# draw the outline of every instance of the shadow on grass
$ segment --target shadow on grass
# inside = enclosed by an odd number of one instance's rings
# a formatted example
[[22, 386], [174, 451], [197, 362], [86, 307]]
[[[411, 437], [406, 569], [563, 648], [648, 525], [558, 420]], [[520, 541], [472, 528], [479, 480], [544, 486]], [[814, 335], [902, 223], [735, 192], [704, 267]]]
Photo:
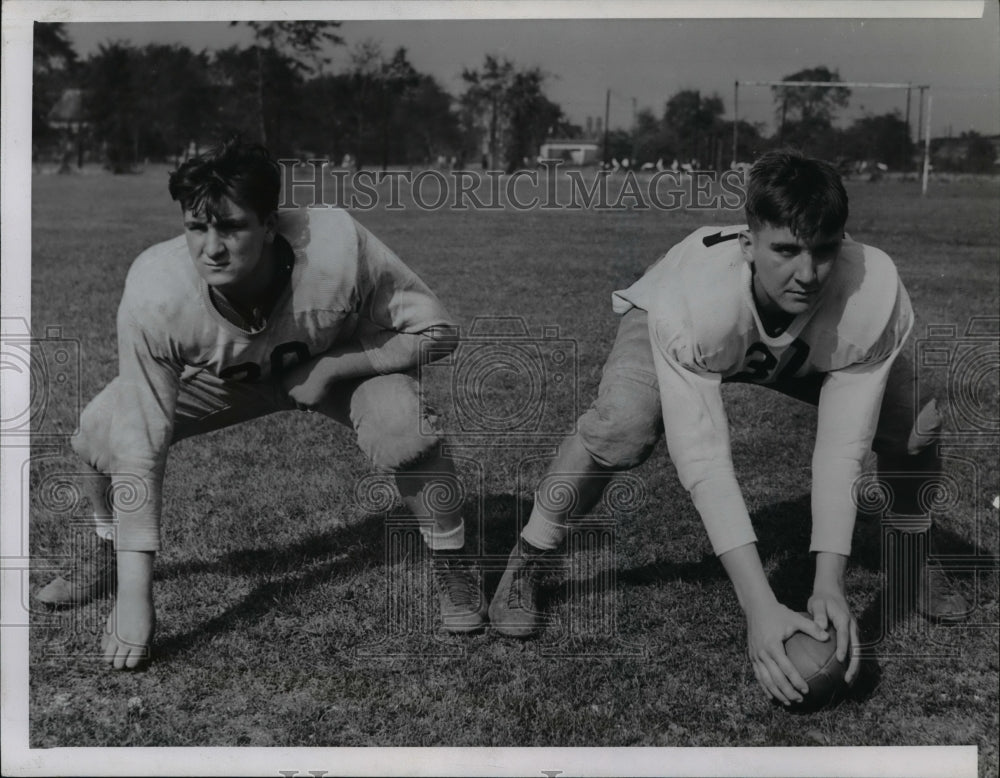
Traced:
[[336, 577], [349, 575], [385, 563], [384, 543], [386, 522], [384, 514], [369, 514], [356, 523], [336, 528], [328, 532], [309, 535], [290, 545], [278, 548], [250, 548], [225, 554], [214, 560], [180, 562], [165, 566], [156, 577], [165, 579], [180, 578], [199, 573], [216, 573], [257, 576], [265, 579], [237, 603], [193, 630], [156, 641], [155, 651], [158, 657], [167, 659], [190, 648], [210, 635], [226, 632], [265, 616], [273, 610], [289, 590], [307, 591], [324, 584]]
[[[159, 641], [157, 651], [162, 657], [181, 652], [208, 636], [265, 616], [287, 590], [306, 591], [336, 578], [386, 564], [386, 515], [370, 514], [354, 524], [307, 536], [281, 548], [250, 548], [224, 554], [213, 560], [182, 561], [163, 566], [157, 577], [170, 580], [204, 572], [261, 577], [265, 579], [239, 602], [193, 631]], [[808, 496], [766, 507], [753, 516], [763, 563], [774, 567], [768, 578], [778, 599], [793, 608], [804, 610], [813, 578], [813, 560], [807, 552], [810, 528]], [[466, 505], [466, 549], [480, 559], [484, 592], [488, 601], [497, 587], [511, 549], [530, 513], [532, 502], [517, 495], [503, 494], [485, 496], [481, 503], [473, 498]], [[614, 576], [598, 573], [584, 582], [585, 589], [595, 594], [608, 587], [647, 586], [674, 581], [697, 582], [719, 582], [727, 580], [722, 566], [713, 555], [690, 561], [659, 560], [643, 565], [615, 571]], [[881, 563], [879, 522], [861, 520], [858, 525], [853, 563], [877, 572]], [[566, 600], [565, 576], [557, 568], [569, 559], [564, 554], [548, 576], [543, 577], [539, 592], [540, 607], [546, 608]], [[934, 553], [972, 553], [975, 547], [951, 532], [936, 530]], [[881, 592], [858, 619], [862, 635], [885, 628]], [[877, 686], [879, 672], [872, 659], [866, 664], [850, 698], [866, 695]], [[407, 522], [405, 514], [392, 514], [393, 521]]]
[[[812, 591], [815, 570], [813, 554], [808, 553], [811, 530], [810, 496], [808, 495], [767, 506], [754, 513], [753, 522], [758, 539], [758, 550], [765, 568], [769, 568], [768, 578], [777, 600], [796, 610], [804, 611]], [[863, 701], [873, 696], [881, 681], [881, 668], [876, 658], [876, 649], [887, 636], [913, 615], [913, 611], [890, 607], [885, 586], [880, 584], [865, 608], [857, 617], [863, 648], [863, 657], [858, 676], [848, 692], [838, 703]], [[596, 593], [613, 581], [615, 587], [654, 585], [676, 581], [717, 582], [726, 580], [724, 569], [715, 556], [705, 556], [699, 560], [684, 561], [662, 560], [617, 571], [614, 577], [598, 574], [586, 580], [582, 588]], [[884, 576], [881, 523], [878, 518], [860, 516], [856, 522], [851, 565]], [[935, 523], [930, 548], [931, 556], [989, 558], [966, 539]], [[952, 574], [952, 582], [958, 591], [969, 592], [971, 574]], [[551, 603], [566, 600], [566, 587], [550, 587], [546, 591]], [[914, 637], [918, 640], [929, 640], [930, 623], [918, 626]]]
[[[188, 560], [165, 565], [157, 571], [157, 579], [180, 579], [197, 574], [210, 573], [258, 577], [264, 579], [238, 602], [193, 630], [156, 641], [156, 652], [159, 657], [167, 658], [187, 650], [210, 635], [226, 632], [267, 616], [290, 589], [302, 594], [335, 578], [390, 564], [386, 545], [387, 527], [385, 514], [369, 514], [356, 523], [303, 537], [294, 543], [279, 548], [265, 547], [249, 548], [231, 552], [210, 560]], [[519, 515], [527, 516], [532, 502], [510, 495], [485, 497], [481, 505], [473, 498], [466, 503], [466, 547], [471, 555], [481, 550], [485, 577], [495, 577], [492, 588], [486, 587], [488, 593], [495, 589], [511, 547], [517, 536], [517, 528], [510, 518]], [[416, 527], [416, 522], [402, 511], [390, 515], [394, 526]]]
[[167, 564], [157, 570], [157, 578], [167, 580], [200, 573], [218, 573], [235, 575], [280, 574], [291, 572], [330, 556], [340, 557], [332, 566], [348, 572], [381, 561], [381, 550], [385, 535], [385, 514], [370, 514], [355, 523], [336, 527], [326, 532], [309, 534], [292, 544], [281, 547], [262, 547], [241, 549], [223, 554], [213, 559], [199, 560], [184, 560]]

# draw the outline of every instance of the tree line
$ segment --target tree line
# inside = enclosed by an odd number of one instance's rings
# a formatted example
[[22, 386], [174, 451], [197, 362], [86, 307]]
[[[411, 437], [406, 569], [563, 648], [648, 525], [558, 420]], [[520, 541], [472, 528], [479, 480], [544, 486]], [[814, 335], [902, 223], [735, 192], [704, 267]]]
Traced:
[[[350, 50], [347, 66], [329, 73], [328, 47], [344, 45], [339, 21], [245, 22], [253, 35], [251, 44], [198, 53], [180, 44], [136, 46], [124, 41], [107, 41], [85, 59], [78, 58], [62, 24], [35, 24], [33, 140], [38, 155], [64, 154], [71, 137], [81, 158], [97, 159], [117, 173], [131, 170], [146, 160], [177, 161], [192, 144], [201, 145], [234, 130], [266, 144], [276, 155], [344, 160], [359, 168], [446, 163], [462, 167], [471, 164], [510, 171], [533, 163], [546, 138], [583, 139], [584, 133], [546, 93], [547, 73], [488, 53], [479, 67], [461, 71], [462, 93], [453, 97], [436, 78], [415, 68], [404, 47], [387, 54], [376, 40], [361, 41]], [[894, 170], [913, 170], [918, 156], [908, 124], [897, 112], [865, 116], [842, 128], [834, 125], [838, 111], [849, 105], [848, 87], [773, 87], [776, 129], [768, 135], [762, 123], [738, 122], [736, 160], [749, 161], [766, 149], [788, 144], [827, 159], [876, 161]], [[601, 158], [646, 163], [679, 160], [706, 169], [729, 167], [733, 154], [733, 121], [727, 120], [721, 96], [684, 88], [667, 99], [660, 114], [646, 107], [637, 113], [631, 130], [615, 129], [598, 138]], [[81, 120], [75, 127], [50, 121], [51, 111], [68, 89], [79, 89]], [[821, 66], [792, 73], [783, 80], [840, 82], [838, 71]], [[974, 165], [991, 166], [992, 157], [985, 148], [969, 155]]]
[[347, 157], [358, 167], [432, 163], [442, 158], [462, 164], [467, 158], [513, 169], [536, 155], [539, 145], [552, 133], [579, 135], [579, 128], [568, 124], [560, 107], [544, 96], [545, 74], [538, 68], [521, 68], [510, 61], [488, 55], [480, 68], [463, 70], [464, 92], [456, 100], [433, 76], [418, 71], [402, 47], [387, 55], [377, 41], [362, 41], [350, 51], [348, 66], [335, 73], [325, 72], [322, 52], [327, 44], [342, 45], [338, 22], [250, 22], [253, 44], [197, 53], [180, 44], [135, 46], [118, 40], [105, 43], [83, 61], [78, 58], [61, 24], [36, 25], [34, 48], [34, 143], [41, 150], [66, 141], [66, 126], [49, 120], [52, 109], [67, 89], [80, 89], [83, 115], [80, 141], [114, 171], [125, 172], [145, 160], [172, 160], [190, 146], [234, 131], [264, 143], [277, 155], [314, 155], [338, 160]]

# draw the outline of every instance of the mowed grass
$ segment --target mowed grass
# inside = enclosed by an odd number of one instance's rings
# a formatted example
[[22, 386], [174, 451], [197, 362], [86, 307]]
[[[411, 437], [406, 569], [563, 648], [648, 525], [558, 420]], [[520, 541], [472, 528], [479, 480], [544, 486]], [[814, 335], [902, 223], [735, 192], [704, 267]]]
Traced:
[[[745, 619], [661, 444], [647, 463], [621, 478], [545, 582], [544, 595], [551, 622], [538, 641], [517, 642], [490, 632], [463, 638], [439, 634], [424, 554], [396, 504], [383, 511], [364, 499], [370, 472], [349, 431], [325, 419], [295, 413], [278, 415], [177, 444], [171, 452], [164, 498], [164, 549], [156, 561], [155, 593], [159, 622], [153, 666], [141, 673], [111, 673], [96, 657], [98, 629], [110, 601], [75, 613], [32, 613], [30, 738], [32, 746], [637, 746], [978, 745], [981, 775], [996, 775], [998, 718], [997, 575], [958, 575], [976, 611], [965, 625], [944, 628], [907, 616], [882, 635], [878, 522], [859, 519], [848, 588], [874, 656], [854, 697], [833, 710], [798, 716], [766, 701], [745, 658]], [[482, 317], [520, 320], [547, 355], [556, 347], [573, 363], [558, 388], [550, 381], [536, 434], [477, 435], [461, 420], [461, 398], [484, 402], [499, 419], [519, 411], [529, 388], [511, 372], [490, 378], [480, 394], [439, 367], [427, 381], [427, 398], [441, 412], [462, 466], [471, 549], [481, 557], [488, 597], [495, 588], [511, 543], [530, 510], [533, 489], [560, 439], [593, 396], [617, 325], [609, 297], [697, 225], [738, 223], [741, 213], [716, 211], [422, 211], [361, 211], [355, 216], [401, 255], [442, 298], [464, 330], [512, 325]], [[178, 213], [166, 194], [166, 171], [158, 168], [139, 176], [37, 176], [33, 183], [33, 327], [58, 326], [82, 347], [81, 393], [85, 402], [116, 374], [115, 312], [129, 262], [146, 246], [179, 233]], [[931, 324], [955, 324], [960, 338], [972, 316], [997, 316], [999, 187], [995, 180], [933, 184], [926, 199], [914, 183], [850, 183], [852, 235], [893, 255], [918, 312], [916, 338]], [[802, 610], [810, 592], [809, 492], [814, 410], [767, 391], [726, 386], [736, 468], [759, 535], [761, 554], [780, 599]], [[997, 556], [997, 438], [951, 439], [945, 469], [961, 487], [943, 516], [939, 554]], [[74, 468], [67, 447], [37, 452], [32, 468], [31, 550], [37, 567], [69, 553], [67, 526], [77, 509], [45, 497], [45, 484]], [[959, 399], [995, 419], [996, 379], [992, 376]], [[72, 429], [76, 409], [66, 401], [50, 409], [55, 430]], [[939, 368], [920, 379], [945, 399], [956, 390]]]

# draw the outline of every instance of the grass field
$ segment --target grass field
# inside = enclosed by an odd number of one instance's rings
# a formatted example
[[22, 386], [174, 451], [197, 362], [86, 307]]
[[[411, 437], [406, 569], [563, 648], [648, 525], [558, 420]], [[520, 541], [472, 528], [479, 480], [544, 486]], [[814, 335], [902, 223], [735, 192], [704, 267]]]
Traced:
[[[854, 697], [833, 710], [798, 716], [766, 701], [745, 659], [745, 623], [732, 591], [661, 443], [651, 460], [624, 478], [616, 499], [609, 498], [543, 587], [552, 622], [538, 641], [515, 643], [488, 631], [465, 639], [435, 633], [433, 603], [418, 545], [396, 544], [413, 535], [357, 497], [368, 469], [349, 432], [304, 414], [283, 414], [179, 444], [172, 450], [164, 500], [164, 550], [157, 558], [155, 589], [159, 621], [154, 663], [145, 673], [110, 673], [95, 655], [98, 629], [109, 602], [77, 613], [34, 613], [31, 632], [30, 739], [32, 746], [678, 746], [977, 745], [982, 776], [998, 775], [998, 604], [996, 573], [957, 576], [976, 609], [969, 624], [941, 628], [909, 616], [880, 638], [879, 523], [859, 519], [848, 587], [874, 656]], [[483, 556], [487, 593], [495, 587], [512, 540], [530, 508], [531, 490], [564, 431], [593, 396], [617, 324], [608, 298], [695, 226], [739, 222], [741, 214], [711, 211], [421, 211], [411, 208], [396, 212], [374, 209], [356, 215], [426, 279], [467, 331], [477, 317], [521, 317], [533, 337], [554, 326], [575, 351], [577, 392], [555, 393], [544, 410], [544, 435], [452, 436], [468, 492], [466, 521]], [[134, 177], [37, 175], [33, 182], [33, 331], [54, 325], [81, 344], [80, 392], [86, 401], [116, 374], [115, 311], [129, 263], [144, 247], [179, 233], [179, 217], [166, 192], [166, 170], [155, 169]], [[934, 324], [955, 324], [960, 342], [971, 316], [996, 316], [1000, 289], [1000, 187], [995, 180], [933, 184], [926, 199], [912, 182], [850, 183], [852, 235], [894, 256], [917, 310], [916, 338]], [[761, 541], [760, 550], [777, 593], [788, 605], [803, 609], [810, 591], [808, 484], [815, 411], [772, 393], [745, 387], [726, 387], [736, 468]], [[946, 470], [962, 488], [948, 508], [937, 554], [997, 556], [998, 439], [969, 436], [948, 440]], [[45, 480], [73, 468], [65, 447], [34, 452], [30, 551], [37, 565], [66, 553], [71, 510], [43, 498]], [[452, 430], [458, 426], [451, 378], [435, 373], [426, 390]], [[518, 404], [517, 385], [483, 395], [501, 415]], [[920, 375], [927, 388], [946, 398], [955, 391], [943, 369]], [[996, 417], [996, 376], [991, 376], [971, 399]], [[75, 419], [71, 402], [52, 408], [54, 431], [71, 429]]]

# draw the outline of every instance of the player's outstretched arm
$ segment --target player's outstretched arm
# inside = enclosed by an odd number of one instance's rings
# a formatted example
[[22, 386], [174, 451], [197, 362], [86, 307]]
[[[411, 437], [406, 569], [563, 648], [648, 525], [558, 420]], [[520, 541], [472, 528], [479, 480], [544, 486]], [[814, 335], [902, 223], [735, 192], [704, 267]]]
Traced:
[[748, 653], [756, 679], [769, 695], [786, 705], [792, 702], [801, 702], [809, 687], [786, 655], [783, 642], [799, 630], [819, 640], [825, 640], [829, 636], [815, 622], [795, 612], [778, 602], [766, 578], [754, 543], [743, 545], [721, 554], [719, 558], [735, 588], [738, 600], [746, 616], [748, 636]]
[[142, 551], [117, 551], [118, 589], [114, 605], [109, 615], [101, 642], [104, 661], [117, 670], [133, 669], [149, 659], [152, 640], [155, 628], [155, 613], [152, 595], [152, 580], [154, 553]]
[[845, 594], [844, 576], [848, 559], [845, 555], [829, 552], [818, 552], [816, 556], [816, 569], [813, 592], [808, 602], [807, 609], [821, 629], [826, 629], [831, 622], [836, 630], [837, 644], [836, 658], [842, 663], [850, 650], [851, 660], [844, 680], [850, 684], [854, 679], [860, 665], [859, 639], [857, 622], [850, 610]]

